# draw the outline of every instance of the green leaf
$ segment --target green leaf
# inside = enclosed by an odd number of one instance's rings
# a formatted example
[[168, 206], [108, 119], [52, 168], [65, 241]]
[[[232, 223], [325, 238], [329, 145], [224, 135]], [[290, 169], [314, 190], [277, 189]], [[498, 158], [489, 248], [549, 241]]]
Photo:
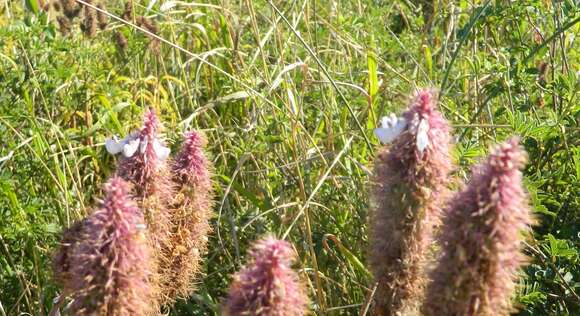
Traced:
[[549, 242], [551, 255], [555, 257], [560, 257], [570, 259], [576, 256], [577, 254], [576, 250], [570, 247], [566, 240], [557, 239], [551, 234], [547, 234], [547, 238]]
[[26, 8], [34, 13], [35, 15], [39, 13], [39, 9], [38, 0], [25, 0]]
[[368, 91], [372, 101], [370, 102], [374, 102], [376, 94], [377, 94], [379, 86], [378, 83], [378, 77], [376, 55], [373, 51], [368, 51], [367, 54], [367, 64], [369, 76], [369, 91]]
[[432, 78], [433, 74], [433, 68], [432, 53], [430, 47], [427, 45], [423, 45], [423, 52], [427, 69], [428, 71], [429, 77]]
[[376, 99], [379, 87], [378, 78], [378, 67], [375, 53], [373, 49], [374, 44], [374, 40], [371, 38], [371, 48], [368, 49], [367, 54], [368, 81], [369, 83], [368, 91], [369, 97], [369, 113], [367, 123], [367, 128], [373, 128], [377, 121], [374, 107], [376, 103]]

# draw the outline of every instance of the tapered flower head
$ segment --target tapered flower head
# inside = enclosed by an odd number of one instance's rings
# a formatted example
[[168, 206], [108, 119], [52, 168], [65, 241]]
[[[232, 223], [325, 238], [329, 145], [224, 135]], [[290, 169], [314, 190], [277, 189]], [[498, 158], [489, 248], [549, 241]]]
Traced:
[[165, 294], [164, 303], [170, 303], [178, 297], [187, 297], [193, 292], [196, 279], [200, 273], [202, 255], [206, 252], [208, 236], [211, 230], [209, 221], [212, 216], [213, 194], [211, 179], [212, 164], [207, 158], [204, 152], [205, 140], [201, 134], [192, 131], [185, 134], [183, 145], [171, 167], [176, 190], [176, 194], [172, 206], [172, 224], [174, 232], [168, 249], [164, 251], [170, 254], [167, 267], [162, 267], [163, 272], [167, 274], [166, 281], [162, 286], [162, 290]]
[[[158, 268], [168, 266], [170, 253], [165, 252], [170, 246], [173, 231], [172, 227], [170, 207], [175, 194], [171, 177], [171, 171], [168, 164], [169, 148], [165, 147], [159, 133], [161, 129], [161, 125], [157, 116], [151, 108], [144, 113], [143, 125], [140, 130], [129, 135], [121, 141], [109, 140], [105, 144], [108, 151], [113, 154], [121, 153], [116, 174], [133, 185], [132, 193], [139, 207], [143, 211], [147, 228], [147, 238], [154, 252], [155, 262], [157, 266], [154, 283], [157, 287], [164, 283], [166, 275]], [[155, 292], [162, 296], [158, 288]]]
[[200, 133], [193, 131], [184, 134], [184, 142], [181, 150], [177, 156], [174, 163], [173, 170], [176, 178], [176, 182], [183, 183], [189, 183], [190, 185], [201, 186], [209, 185], [209, 180], [210, 166], [208, 160], [204, 154], [203, 149], [207, 142], [205, 138]]
[[420, 90], [413, 99], [407, 111], [399, 118], [393, 115], [389, 118], [383, 119], [383, 126], [375, 132], [386, 146], [380, 151], [375, 161], [375, 170], [372, 182], [372, 210], [370, 216], [371, 237], [370, 266], [378, 285], [374, 305], [374, 314], [379, 315], [408, 314], [418, 309], [423, 292], [425, 281], [423, 270], [427, 260], [426, 253], [432, 240], [432, 232], [434, 227], [439, 224], [441, 212], [440, 205], [446, 196], [451, 166], [450, 155], [451, 141], [449, 124], [436, 107], [437, 96], [433, 90]]
[[144, 116], [143, 126], [140, 131], [130, 134], [124, 139], [120, 141], [112, 139], [107, 140], [106, 145], [107, 150], [113, 154], [122, 153], [123, 159], [120, 161], [118, 171], [119, 175], [135, 184], [138, 189], [144, 189], [150, 182], [157, 181], [156, 177], [167, 167], [165, 162], [168, 157], [170, 152], [169, 148], [165, 147], [162, 140], [158, 136], [160, 125], [158, 118], [153, 110], [147, 110]]
[[526, 260], [521, 251], [522, 243], [522, 233], [534, 222], [522, 183], [522, 170], [526, 161], [526, 154], [518, 144], [517, 138], [513, 138], [494, 149], [485, 162], [475, 168], [471, 179], [465, 189], [454, 196], [448, 208], [442, 233], [442, 258], [432, 273], [432, 281], [428, 288], [426, 301], [423, 307], [425, 315], [508, 315], [512, 310], [510, 300], [515, 284], [516, 272]]
[[270, 237], [266, 237], [255, 244], [249, 254], [250, 259], [247, 265], [234, 276], [225, 307], [225, 315], [286, 316], [305, 315], [307, 308], [307, 299], [306, 292], [297, 275], [290, 267], [294, 257], [294, 253], [289, 243]]
[[75, 315], [152, 315], [155, 309], [150, 281], [152, 264], [149, 247], [143, 235], [145, 228], [143, 214], [129, 196], [129, 184], [119, 178], [113, 178], [105, 186], [105, 200], [101, 203], [101, 207], [88, 217], [83, 223], [79, 241], [72, 254], [69, 270], [71, 277], [70, 283], [72, 287], [73, 302], [70, 308], [70, 312]]

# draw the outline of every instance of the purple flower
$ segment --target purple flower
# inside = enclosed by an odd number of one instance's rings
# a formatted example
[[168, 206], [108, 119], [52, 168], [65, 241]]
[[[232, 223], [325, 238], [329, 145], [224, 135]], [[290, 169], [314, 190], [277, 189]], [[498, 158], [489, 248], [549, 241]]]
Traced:
[[509, 315], [513, 308], [510, 299], [514, 289], [517, 271], [526, 260], [521, 251], [522, 243], [522, 234], [534, 222], [522, 184], [522, 174], [520, 170], [526, 165], [526, 154], [518, 144], [518, 138], [513, 138], [493, 150], [486, 161], [475, 167], [470, 181], [464, 189], [455, 195], [446, 211], [445, 223], [442, 232], [442, 247], [443, 253], [437, 267], [432, 272], [432, 281], [428, 287], [426, 300], [423, 306], [424, 315]]
[[116, 177], [111, 179], [105, 186], [106, 199], [101, 203], [101, 207], [84, 220], [79, 230], [78, 242], [70, 254], [70, 264], [69, 268], [71, 293], [73, 300], [69, 313], [76, 315], [151, 315], [156, 311], [151, 284], [152, 264], [149, 247], [144, 236], [145, 228], [143, 214], [129, 196], [129, 185], [121, 179]]
[[428, 248], [432, 241], [432, 230], [440, 221], [440, 204], [445, 198], [450, 179], [449, 174], [452, 167], [449, 154], [451, 146], [450, 129], [448, 123], [436, 107], [437, 95], [431, 90], [421, 90], [416, 95], [407, 111], [399, 118], [393, 115], [389, 118], [383, 119], [383, 126], [375, 132], [386, 145], [379, 153], [375, 161], [375, 170], [372, 182], [372, 207], [370, 215], [370, 266], [378, 286], [375, 294], [374, 313], [380, 315], [408, 314], [418, 309], [426, 281], [423, 272], [427, 259]]
[[206, 157], [203, 151], [206, 141], [198, 132], [190, 132], [185, 134], [185, 140], [180, 151], [172, 165], [173, 178], [177, 193], [173, 202], [172, 217], [173, 236], [168, 248], [165, 252], [171, 254], [168, 262], [169, 266], [162, 267], [163, 273], [167, 274], [166, 283], [161, 286], [165, 296], [165, 303], [170, 303], [178, 297], [187, 297], [193, 292], [196, 279], [200, 273], [202, 255], [206, 252], [208, 236], [211, 231], [209, 220], [212, 216], [213, 196], [211, 177], [212, 164]]
[[264, 316], [287, 316], [306, 315], [308, 300], [305, 289], [298, 279], [298, 275], [290, 267], [294, 257], [294, 252], [289, 243], [272, 237], [267, 237], [255, 243], [249, 254], [250, 258], [248, 264], [234, 276], [224, 308], [226, 315], [234, 316], [241, 315]]

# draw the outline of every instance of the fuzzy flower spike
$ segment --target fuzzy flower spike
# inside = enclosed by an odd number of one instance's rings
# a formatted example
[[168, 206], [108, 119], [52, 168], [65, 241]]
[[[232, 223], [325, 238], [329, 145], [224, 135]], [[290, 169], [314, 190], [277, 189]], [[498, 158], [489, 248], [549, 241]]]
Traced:
[[152, 261], [150, 257], [150, 251], [143, 234], [145, 229], [143, 215], [136, 205], [129, 197], [129, 184], [117, 177], [110, 180], [105, 187], [106, 198], [101, 204], [100, 208], [84, 220], [78, 231], [81, 237], [71, 253], [69, 271], [71, 280], [67, 283], [70, 286], [73, 300], [69, 310], [72, 315], [109, 315], [113, 316], [130, 315], [153, 315], [155, 311], [150, 281]]
[[168, 274], [167, 283], [162, 286], [165, 293], [165, 304], [170, 303], [177, 298], [186, 298], [192, 293], [196, 279], [200, 273], [201, 259], [207, 248], [208, 235], [211, 231], [209, 220], [212, 216], [213, 194], [211, 179], [212, 164], [207, 158], [203, 150], [207, 141], [200, 133], [193, 131], [185, 134], [181, 150], [173, 162], [171, 167], [177, 194], [173, 205], [172, 224], [174, 231], [170, 245], [171, 249], [165, 251], [171, 255], [168, 264], [163, 270]]
[[[168, 265], [169, 255], [163, 251], [168, 248], [171, 242], [171, 230], [170, 205], [174, 196], [174, 192], [170, 170], [167, 160], [169, 153], [169, 148], [165, 147], [159, 136], [161, 125], [157, 116], [151, 108], [145, 113], [141, 130], [130, 135], [122, 141], [117, 143], [110, 141], [106, 145], [112, 153], [121, 152], [122, 156], [118, 164], [117, 175], [133, 184], [133, 194], [139, 206], [143, 210], [148, 230], [148, 239], [155, 252], [156, 263], [160, 268]], [[165, 274], [161, 271], [157, 270], [155, 285], [163, 284]], [[158, 288], [157, 292], [162, 295]]]
[[425, 281], [423, 270], [427, 260], [426, 254], [431, 243], [433, 227], [440, 222], [440, 204], [446, 194], [451, 167], [450, 156], [451, 141], [448, 123], [436, 107], [437, 95], [431, 90], [420, 90], [414, 98], [408, 110], [399, 118], [393, 115], [383, 119], [383, 126], [374, 131], [386, 146], [380, 151], [375, 161], [374, 174], [372, 181], [372, 206], [369, 225], [371, 229], [370, 240], [370, 264], [375, 280], [378, 284], [373, 309], [375, 315], [388, 315], [409, 314], [418, 310], [423, 293]]
[[448, 315], [452, 316], [467, 315], [508, 315], [513, 311], [510, 301], [515, 285], [516, 273], [525, 261], [525, 257], [521, 251], [522, 246], [521, 233], [528, 230], [533, 221], [526, 194], [523, 188], [521, 170], [526, 164], [526, 154], [518, 144], [518, 138], [513, 138], [494, 149], [485, 162], [475, 168], [471, 179], [467, 186], [453, 198], [446, 213], [445, 223], [442, 233], [443, 256], [432, 273], [432, 281], [427, 290], [427, 298], [423, 308], [424, 315], [431, 316]]
[[255, 243], [249, 254], [251, 261], [243, 268], [234, 277], [224, 309], [227, 316], [249, 315], [256, 316], [291, 316], [306, 315], [308, 300], [304, 286], [299, 282], [297, 273], [289, 267], [294, 259], [294, 251], [288, 242], [271, 237], [267, 237]]

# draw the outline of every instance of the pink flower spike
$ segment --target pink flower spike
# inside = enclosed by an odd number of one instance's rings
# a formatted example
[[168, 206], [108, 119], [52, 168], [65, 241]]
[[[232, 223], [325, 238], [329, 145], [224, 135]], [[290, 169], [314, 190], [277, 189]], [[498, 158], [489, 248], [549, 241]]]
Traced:
[[[433, 239], [433, 230], [440, 222], [440, 205], [446, 198], [452, 165], [450, 157], [451, 141], [449, 124], [436, 107], [437, 95], [431, 90], [420, 90], [413, 99], [407, 111], [402, 116], [406, 124], [398, 123], [404, 128], [393, 138], [391, 143], [384, 146], [376, 157], [372, 182], [372, 200], [369, 225], [370, 229], [370, 252], [369, 261], [371, 270], [378, 285], [374, 300], [373, 311], [375, 315], [403, 315], [412, 314], [419, 309], [425, 285], [424, 268], [429, 259], [427, 254]], [[400, 120], [394, 116], [390, 120], [392, 126]]]
[[175, 174], [178, 178], [177, 181], [184, 182], [188, 182], [199, 185], [201, 180], [209, 177], [209, 171], [208, 169], [209, 163], [203, 152], [203, 148], [207, 142], [203, 136], [196, 131], [186, 132], [184, 136], [185, 141], [180, 152], [176, 157], [173, 169]]
[[527, 232], [534, 221], [522, 183], [522, 170], [526, 162], [526, 153], [518, 144], [518, 139], [514, 137], [495, 148], [486, 160], [474, 168], [471, 179], [465, 188], [455, 195], [446, 211], [445, 224], [442, 231], [442, 256], [437, 266], [432, 272], [432, 281], [428, 287], [426, 300], [422, 308], [424, 315], [430, 316], [449, 315], [508, 315], [514, 310], [510, 300], [515, 287], [517, 272], [526, 261], [522, 250], [522, 232]]
[[144, 220], [143, 215], [129, 196], [129, 184], [117, 177], [111, 179], [105, 186], [106, 197], [100, 208], [84, 220], [80, 230], [80, 237], [78, 243], [71, 253], [69, 272], [71, 276], [69, 284], [72, 288], [71, 292], [73, 300], [70, 310], [71, 314], [78, 315], [152, 315], [155, 311], [155, 303], [150, 282], [152, 274], [151, 268], [153, 264], [150, 254], [150, 250], [144, 236]]
[[210, 220], [213, 215], [212, 209], [213, 205], [213, 189], [211, 179], [212, 166], [211, 161], [207, 159], [204, 152], [205, 138], [197, 132], [192, 131], [185, 134], [181, 150], [171, 165], [171, 169], [176, 192], [175, 198], [172, 204], [172, 221], [173, 233], [168, 248], [163, 251], [168, 254], [167, 265], [161, 266], [163, 273], [167, 275], [161, 287], [164, 294], [164, 303], [169, 304], [178, 298], [185, 298], [190, 296], [194, 290], [197, 279], [200, 275], [203, 256], [207, 250], [208, 235], [211, 231]]
[[291, 316], [306, 315], [308, 302], [305, 288], [300, 282], [297, 274], [289, 267], [294, 259], [294, 252], [289, 243], [269, 236], [257, 242], [249, 253], [250, 258], [248, 264], [239, 271], [234, 277], [225, 306], [225, 315], [231, 316], [242, 315], [267, 316]]

